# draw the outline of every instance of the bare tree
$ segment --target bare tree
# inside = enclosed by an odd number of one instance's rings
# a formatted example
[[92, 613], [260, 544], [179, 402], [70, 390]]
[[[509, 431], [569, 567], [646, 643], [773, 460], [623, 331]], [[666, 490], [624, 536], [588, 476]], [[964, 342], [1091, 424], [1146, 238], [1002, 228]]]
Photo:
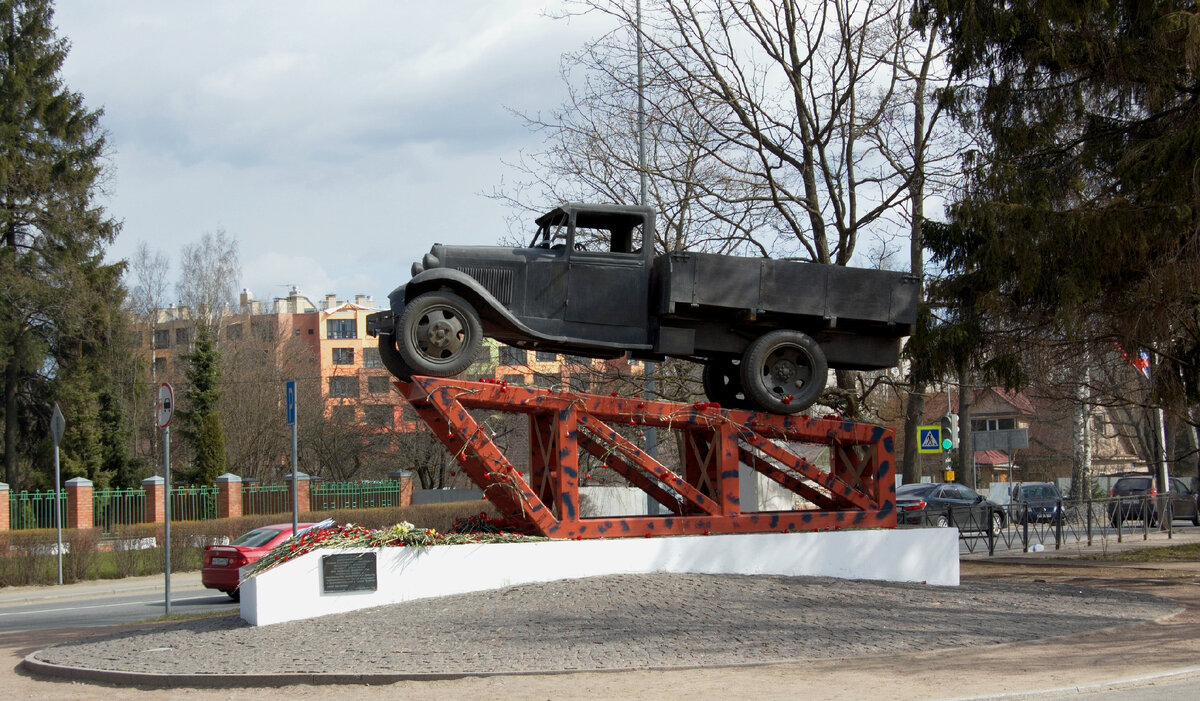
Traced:
[[215, 232], [205, 232], [197, 243], [183, 246], [180, 256], [179, 277], [176, 286], [179, 304], [189, 307], [198, 324], [207, 327], [217, 338], [226, 310], [236, 307], [237, 291], [241, 274], [237, 240], [220, 227]]

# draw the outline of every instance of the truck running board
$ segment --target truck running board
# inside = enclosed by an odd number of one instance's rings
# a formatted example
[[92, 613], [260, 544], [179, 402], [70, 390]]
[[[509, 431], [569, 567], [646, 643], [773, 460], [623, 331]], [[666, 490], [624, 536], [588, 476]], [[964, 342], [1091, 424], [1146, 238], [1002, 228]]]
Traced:
[[[893, 428], [857, 422], [726, 409], [700, 402], [695, 405], [514, 386], [504, 384], [418, 376], [394, 384], [470, 478], [516, 530], [557, 539], [780, 532], [896, 527]], [[596, 458], [590, 462], [615, 471], [663, 506], [666, 514], [584, 518], [580, 501], [581, 451]], [[518, 469], [467, 410], [525, 414], [530, 432], [527, 474]], [[743, 475], [753, 477], [760, 473], [801, 497], [799, 510], [742, 511], [739, 500]], [[682, 453], [679, 466], [665, 467], [624, 435], [641, 431], [651, 426], [671, 433]], [[797, 444], [828, 446], [829, 468], [800, 455]]]

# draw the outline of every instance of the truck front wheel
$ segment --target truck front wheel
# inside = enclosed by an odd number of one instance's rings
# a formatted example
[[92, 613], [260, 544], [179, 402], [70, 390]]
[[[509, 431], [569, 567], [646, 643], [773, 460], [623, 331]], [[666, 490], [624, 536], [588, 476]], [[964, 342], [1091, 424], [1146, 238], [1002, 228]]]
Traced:
[[819, 345], [809, 335], [793, 330], [776, 330], [762, 336], [752, 342], [745, 352], [742, 364], [742, 383], [747, 398], [768, 412], [780, 414], [797, 414], [815, 403], [824, 389], [828, 371], [827, 360]]
[[479, 317], [470, 303], [454, 293], [439, 291], [422, 294], [406, 305], [398, 326], [397, 344], [401, 358], [414, 375], [428, 375], [440, 377], [449, 377], [465, 371], [476, 358], [482, 343], [482, 331]]

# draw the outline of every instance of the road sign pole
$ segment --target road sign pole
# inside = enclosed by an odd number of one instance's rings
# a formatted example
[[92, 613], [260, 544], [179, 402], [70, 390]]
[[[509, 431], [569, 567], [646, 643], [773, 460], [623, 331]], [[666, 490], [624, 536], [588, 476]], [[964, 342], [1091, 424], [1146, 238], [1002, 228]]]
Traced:
[[54, 444], [54, 480], [55, 490], [54, 509], [56, 533], [57, 579], [59, 585], [63, 585], [62, 563], [63, 557], [60, 474], [60, 452], [59, 448], [65, 425], [65, 419], [58, 404], [54, 403], [51, 421], [51, 432]]
[[293, 378], [286, 383], [285, 391], [287, 407], [287, 420], [291, 427], [291, 465], [292, 469], [291, 490], [292, 512], [292, 534], [294, 538], [298, 531], [298, 516], [299, 510], [297, 481], [298, 483], [298, 443], [296, 413], [296, 382]]
[[54, 448], [54, 455], [55, 507], [56, 546], [57, 560], [57, 580], [59, 585], [63, 585], [62, 562], [63, 558], [62, 554], [63, 548], [62, 538], [61, 515], [60, 474], [60, 459], [59, 446], [56, 444]]
[[165, 518], [164, 531], [164, 556], [165, 562], [164, 566], [165, 584], [165, 615], [171, 615], [171, 601], [170, 597], [171, 581], [171, 491], [170, 464], [170, 434], [169, 425], [163, 427], [164, 461], [163, 465], [164, 477], [164, 514]]
[[163, 431], [164, 515], [164, 577], [165, 581], [164, 598], [165, 615], [170, 615], [171, 611], [170, 582], [171, 570], [171, 494], [170, 461], [170, 436], [169, 425], [173, 416], [174, 400], [173, 387], [165, 382], [160, 385], [157, 412], [157, 424]]

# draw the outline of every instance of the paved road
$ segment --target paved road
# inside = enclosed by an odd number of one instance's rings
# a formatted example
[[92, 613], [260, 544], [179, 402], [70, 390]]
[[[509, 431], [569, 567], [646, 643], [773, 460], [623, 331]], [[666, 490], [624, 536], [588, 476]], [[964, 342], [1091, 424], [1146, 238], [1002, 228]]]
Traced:
[[[3, 590], [0, 594], [0, 633], [19, 631], [86, 628], [146, 621], [164, 615], [164, 582], [160, 575], [110, 582], [89, 582], [58, 587], [22, 587]], [[183, 614], [216, 611], [235, 613], [238, 606], [224, 594], [201, 587], [197, 573], [187, 573], [172, 578], [172, 614]]]

